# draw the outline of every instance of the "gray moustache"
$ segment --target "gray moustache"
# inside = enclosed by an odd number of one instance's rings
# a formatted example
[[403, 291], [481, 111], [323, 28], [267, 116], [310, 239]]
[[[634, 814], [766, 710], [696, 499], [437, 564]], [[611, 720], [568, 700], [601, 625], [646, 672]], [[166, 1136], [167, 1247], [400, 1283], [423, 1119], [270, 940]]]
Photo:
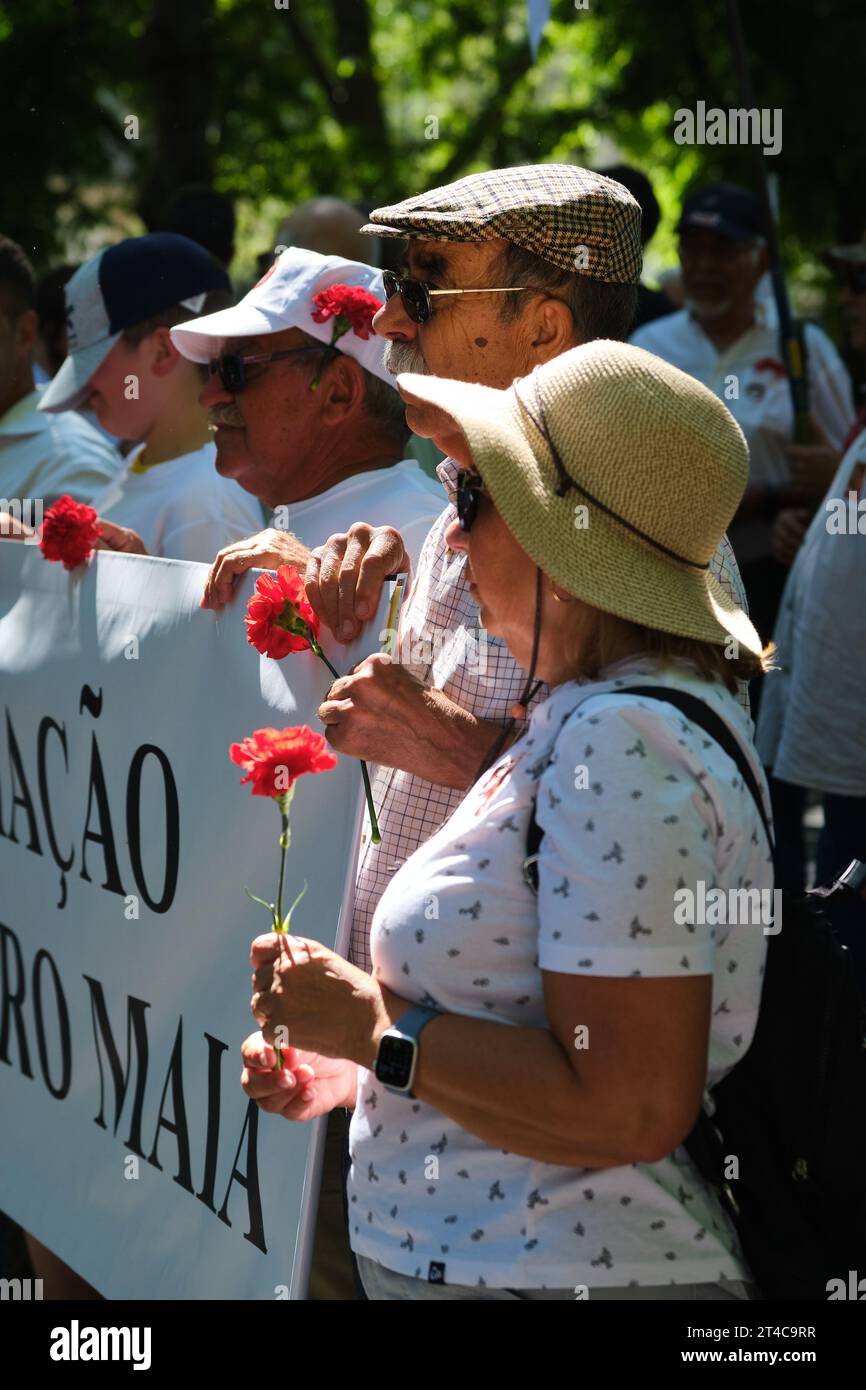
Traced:
[[393, 375], [406, 372], [424, 375], [430, 374], [420, 349], [414, 345], [387, 340], [384, 351], [384, 365], [387, 371]]
[[231, 410], [216, 410], [208, 412], [208, 426], [212, 430], [219, 426], [241, 428], [245, 428], [245, 422], [241, 416], [236, 412]]

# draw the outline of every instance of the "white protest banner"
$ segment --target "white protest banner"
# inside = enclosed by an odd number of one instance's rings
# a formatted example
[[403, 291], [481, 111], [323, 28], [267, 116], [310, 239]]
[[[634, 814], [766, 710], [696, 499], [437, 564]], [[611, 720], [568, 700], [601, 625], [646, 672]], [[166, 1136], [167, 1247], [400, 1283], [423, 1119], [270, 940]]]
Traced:
[[[246, 577], [233, 603], [220, 615], [198, 609], [206, 568], [200, 565], [104, 552], [71, 575], [29, 546], [3, 540], [0, 544], [0, 1110], [0, 1207], [110, 1298], [202, 1299], [303, 1297], [316, 1206], [310, 1195], [323, 1129], [261, 1114], [240, 1090], [240, 1042], [256, 1028], [250, 1013], [250, 939], [270, 929], [268, 913], [243, 893], [274, 899], [279, 863], [280, 814], [271, 798], [251, 796], [227, 749], [260, 727], [308, 724], [320, 732], [315, 712], [332, 678], [311, 651], [269, 661], [247, 644], [243, 619], [254, 576]], [[299, 779], [292, 809], [285, 904], [310, 885], [291, 923], [295, 932], [335, 945], [353, 874], [361, 805], [359, 762], [342, 757], [334, 770]], [[348, 671], [364, 651], [336, 646], [328, 652], [338, 670]], [[368, 647], [381, 625], [367, 627]]]

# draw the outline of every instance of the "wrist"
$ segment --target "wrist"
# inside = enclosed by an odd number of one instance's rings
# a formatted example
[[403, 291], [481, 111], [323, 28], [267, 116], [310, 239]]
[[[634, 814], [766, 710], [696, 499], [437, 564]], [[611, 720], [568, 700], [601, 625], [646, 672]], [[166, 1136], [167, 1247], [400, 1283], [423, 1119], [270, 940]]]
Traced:
[[413, 1007], [410, 1002], [398, 996], [376, 980], [371, 979], [372, 987], [366, 1003], [363, 1024], [349, 1055], [351, 1060], [371, 1071], [375, 1069], [380, 1040], [383, 1034], [397, 1022], [401, 1016]]
[[[502, 733], [503, 726], [495, 722], [476, 718], [437, 689], [424, 689], [423, 697], [430, 719], [430, 725], [426, 737], [422, 727], [421, 737], [425, 739], [424, 769], [418, 769], [420, 775], [436, 784], [466, 792], [472, 785], [479, 766]], [[415, 745], [417, 749], [417, 727]]]

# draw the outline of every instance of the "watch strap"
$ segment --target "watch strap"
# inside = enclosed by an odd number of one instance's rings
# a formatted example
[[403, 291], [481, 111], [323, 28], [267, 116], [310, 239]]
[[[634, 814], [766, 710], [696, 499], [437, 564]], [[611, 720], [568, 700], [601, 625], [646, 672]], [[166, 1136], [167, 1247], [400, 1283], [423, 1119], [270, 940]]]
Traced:
[[[415, 1063], [412, 1074], [414, 1080], [414, 1071], [417, 1066], [418, 1046], [418, 1040], [420, 1033], [426, 1024], [441, 1012], [438, 1010], [419, 1005], [413, 1007], [396, 1022], [388, 1032], [409, 1039], [415, 1043]], [[415, 1096], [411, 1089], [406, 1090], [388, 1085], [387, 1081], [383, 1083], [387, 1089], [415, 1100]]]
[[430, 1020], [438, 1015], [441, 1011], [420, 1005], [412, 1008], [393, 1025], [393, 1030], [416, 1041], [422, 1029]]

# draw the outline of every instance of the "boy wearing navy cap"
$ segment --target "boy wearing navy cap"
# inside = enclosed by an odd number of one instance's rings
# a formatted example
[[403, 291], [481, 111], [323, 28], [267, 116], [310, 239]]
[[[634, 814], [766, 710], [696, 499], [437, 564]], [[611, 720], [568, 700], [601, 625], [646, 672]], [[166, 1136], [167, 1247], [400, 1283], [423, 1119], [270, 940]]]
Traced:
[[208, 252], [188, 238], [171, 232], [128, 239], [99, 253], [79, 269], [66, 286], [69, 355], [42, 397], [40, 410], [66, 411], [87, 403], [107, 430], [120, 437], [139, 441], [118, 478], [91, 499], [105, 530], [103, 539], [109, 548], [205, 562], [220, 547], [261, 527], [261, 511], [240, 487], [216, 473], [206, 414], [198, 401], [204, 374], [180, 355], [170, 339], [171, 327], [196, 316], [205, 307], [218, 310], [232, 302], [229, 278]]

